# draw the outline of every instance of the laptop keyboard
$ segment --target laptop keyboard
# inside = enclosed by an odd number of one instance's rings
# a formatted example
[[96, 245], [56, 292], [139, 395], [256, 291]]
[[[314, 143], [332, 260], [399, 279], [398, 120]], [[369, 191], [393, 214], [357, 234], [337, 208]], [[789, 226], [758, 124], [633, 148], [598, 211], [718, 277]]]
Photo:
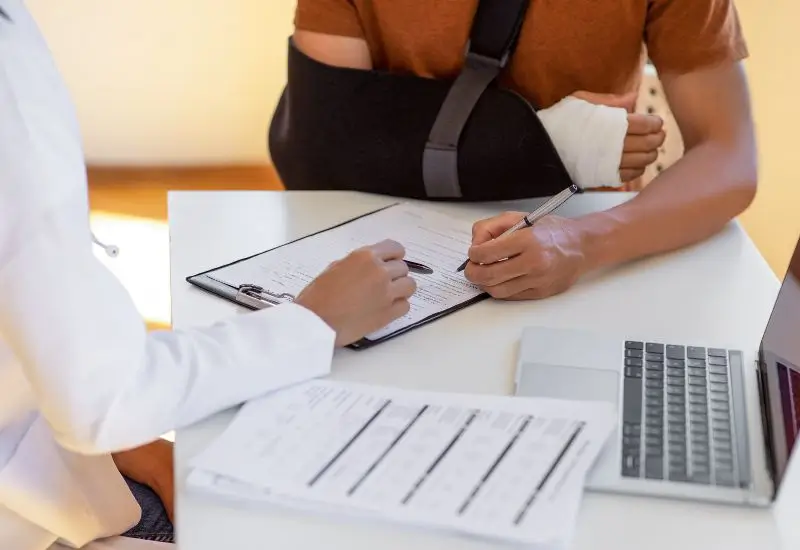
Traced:
[[635, 341], [627, 341], [625, 345], [622, 456], [622, 476], [627, 477], [732, 487], [737, 483], [736, 469], [737, 465], [736, 446], [734, 442], [731, 391], [727, 350]]

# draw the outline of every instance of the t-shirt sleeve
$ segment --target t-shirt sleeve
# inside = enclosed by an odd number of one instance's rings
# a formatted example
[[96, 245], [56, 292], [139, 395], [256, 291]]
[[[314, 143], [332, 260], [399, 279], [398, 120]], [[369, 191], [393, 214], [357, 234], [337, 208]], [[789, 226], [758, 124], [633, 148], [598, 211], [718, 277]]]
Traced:
[[728, 61], [739, 61], [749, 56], [737, 11], [732, 0], [649, 0], [645, 33], [645, 40], [649, 56], [658, 71], [662, 73], [686, 73], [705, 67]]
[[332, 35], [363, 38], [364, 34], [357, 10], [352, 0], [298, 0], [294, 19], [295, 29]]

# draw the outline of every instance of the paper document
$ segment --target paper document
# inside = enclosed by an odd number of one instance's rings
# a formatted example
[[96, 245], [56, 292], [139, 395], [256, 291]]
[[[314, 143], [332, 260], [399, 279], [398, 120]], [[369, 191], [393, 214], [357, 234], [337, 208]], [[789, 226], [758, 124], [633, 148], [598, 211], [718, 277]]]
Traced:
[[410, 301], [410, 310], [406, 315], [367, 337], [371, 339], [380, 338], [479, 296], [483, 293], [456, 270], [466, 257], [471, 241], [471, 223], [439, 213], [430, 209], [403, 203], [363, 217], [329, 230], [275, 249], [250, 259], [214, 271], [209, 277], [234, 287], [244, 284], [255, 284], [274, 293], [289, 293], [295, 296], [331, 263], [344, 257], [355, 249], [389, 239], [399, 242], [406, 248], [406, 259], [425, 264], [433, 269], [434, 274], [412, 274], [419, 286]]
[[[251, 486], [253, 493], [245, 496], [308, 508], [345, 510], [423, 526], [453, 529], [467, 533], [527, 543], [545, 542], [562, 537], [567, 529], [561, 516], [568, 507], [561, 497], [567, 496], [571, 503], [614, 426], [615, 416], [611, 405], [500, 397], [420, 392], [316, 380], [246, 404], [225, 432], [193, 462], [196, 486], [216, 485], [217, 492], [236, 492], [235, 485]], [[222, 478], [209, 481], [209, 473]]]

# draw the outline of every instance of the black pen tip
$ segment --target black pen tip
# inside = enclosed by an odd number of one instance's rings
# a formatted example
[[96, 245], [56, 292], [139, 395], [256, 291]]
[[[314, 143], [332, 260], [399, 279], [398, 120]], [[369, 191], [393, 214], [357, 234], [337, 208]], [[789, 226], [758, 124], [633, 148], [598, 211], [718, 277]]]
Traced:
[[466, 267], [469, 261], [470, 260], [467, 260], [457, 268], [457, 272], [463, 272]]

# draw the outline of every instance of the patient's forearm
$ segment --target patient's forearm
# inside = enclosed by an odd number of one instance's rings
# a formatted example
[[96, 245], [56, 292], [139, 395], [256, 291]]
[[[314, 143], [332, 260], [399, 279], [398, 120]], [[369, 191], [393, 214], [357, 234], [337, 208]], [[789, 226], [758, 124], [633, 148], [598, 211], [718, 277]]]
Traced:
[[725, 146], [713, 141], [708, 141], [698, 145], [648, 185], [633, 199], [608, 211], [588, 215], [581, 219], [581, 226], [585, 232], [588, 259], [591, 269], [605, 267], [680, 248], [710, 237], [724, 227], [726, 223], [746, 209], [755, 196], [757, 175], [753, 144], [744, 143], [737, 147]]

